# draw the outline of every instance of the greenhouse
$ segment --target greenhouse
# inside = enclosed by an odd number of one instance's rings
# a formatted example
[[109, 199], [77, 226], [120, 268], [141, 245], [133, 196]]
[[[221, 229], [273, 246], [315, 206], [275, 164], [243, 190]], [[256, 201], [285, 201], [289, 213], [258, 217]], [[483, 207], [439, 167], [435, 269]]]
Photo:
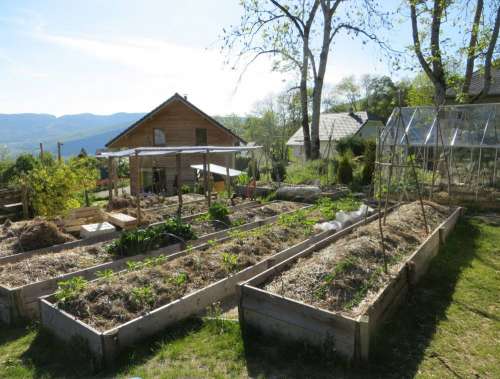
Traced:
[[492, 200], [499, 197], [500, 181], [498, 177], [500, 138], [500, 103], [491, 104], [448, 105], [435, 108], [431, 106], [395, 108], [385, 127], [379, 135], [379, 148], [378, 165], [380, 169], [379, 181], [386, 192], [409, 193], [419, 189], [422, 194], [432, 198], [434, 192], [446, 192], [448, 196], [463, 194], [473, 194], [475, 201], [479, 198]]

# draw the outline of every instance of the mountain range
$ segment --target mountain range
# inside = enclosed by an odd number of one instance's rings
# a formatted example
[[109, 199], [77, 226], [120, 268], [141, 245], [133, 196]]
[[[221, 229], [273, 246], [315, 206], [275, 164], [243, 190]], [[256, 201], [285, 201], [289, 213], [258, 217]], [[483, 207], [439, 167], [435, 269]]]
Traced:
[[96, 115], [88, 113], [62, 116], [58, 117], [48, 114], [38, 114], [25, 113], [21, 114], [0, 114], [0, 145], [6, 145], [12, 155], [17, 155], [24, 152], [32, 153], [39, 150], [39, 143], [43, 143], [45, 151], [57, 152], [57, 141], [63, 142], [62, 155], [66, 156], [77, 155], [83, 147], [90, 154], [94, 154], [97, 149], [103, 148], [107, 141], [143, 116], [145, 113], [117, 113], [110, 115]]

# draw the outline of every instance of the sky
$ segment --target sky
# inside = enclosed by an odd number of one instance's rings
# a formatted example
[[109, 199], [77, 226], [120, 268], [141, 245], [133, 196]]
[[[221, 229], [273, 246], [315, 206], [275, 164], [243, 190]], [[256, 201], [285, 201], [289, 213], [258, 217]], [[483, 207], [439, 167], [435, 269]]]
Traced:
[[[90, 0], [64, 0], [0, 0], [0, 113], [46, 113], [58, 115], [83, 113], [108, 114], [119, 112], [148, 112], [176, 92], [187, 95], [189, 100], [211, 115], [248, 114], [259, 100], [286, 87], [292, 79], [289, 75], [271, 71], [271, 60], [265, 57], [258, 60], [241, 76], [243, 67], [232, 68], [224, 63], [226, 56], [219, 51], [222, 29], [238, 22], [242, 12], [238, 0]], [[332, 84], [349, 75], [374, 74], [391, 74], [390, 68], [374, 45], [363, 45], [342, 35], [336, 42], [331, 53], [325, 81]], [[407, 26], [400, 24], [388, 34], [396, 47], [401, 48], [410, 44], [410, 34]]]

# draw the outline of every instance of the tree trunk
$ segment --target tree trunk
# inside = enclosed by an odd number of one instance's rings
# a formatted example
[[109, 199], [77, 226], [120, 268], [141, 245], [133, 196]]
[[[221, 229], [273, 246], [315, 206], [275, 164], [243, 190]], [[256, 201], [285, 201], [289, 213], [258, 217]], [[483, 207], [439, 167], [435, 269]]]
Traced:
[[313, 95], [312, 113], [311, 132], [311, 159], [320, 159], [320, 147], [319, 128], [321, 108], [321, 103], [322, 93], [330, 45], [330, 37], [332, 29], [332, 10], [328, 7], [322, 4], [322, 8], [324, 17], [323, 38], [317, 74], [315, 80]]
[[473, 24], [471, 32], [471, 36], [467, 53], [467, 60], [463, 86], [462, 87], [462, 92], [465, 97], [468, 98], [471, 80], [472, 74], [474, 69], [474, 65], [476, 53], [477, 40], [479, 29], [479, 25], [482, 13], [483, 7], [483, 0], [478, 0], [475, 13]]
[[307, 160], [311, 159], [311, 145], [309, 124], [308, 105], [307, 82], [309, 61], [308, 60], [308, 43], [309, 33], [307, 30], [304, 35], [303, 46], [303, 59], [301, 71], [300, 92], [301, 105], [302, 121], [303, 139], [305, 156]]

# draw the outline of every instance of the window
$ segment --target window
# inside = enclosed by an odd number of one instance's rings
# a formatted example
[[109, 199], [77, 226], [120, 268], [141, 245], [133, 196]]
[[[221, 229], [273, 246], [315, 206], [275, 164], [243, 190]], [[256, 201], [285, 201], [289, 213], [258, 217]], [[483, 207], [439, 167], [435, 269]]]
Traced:
[[197, 128], [196, 131], [196, 145], [199, 146], [207, 146], [207, 129]]
[[162, 146], [166, 144], [165, 132], [161, 129], [154, 128], [153, 131], [154, 132], [153, 137], [154, 145], [158, 146]]

